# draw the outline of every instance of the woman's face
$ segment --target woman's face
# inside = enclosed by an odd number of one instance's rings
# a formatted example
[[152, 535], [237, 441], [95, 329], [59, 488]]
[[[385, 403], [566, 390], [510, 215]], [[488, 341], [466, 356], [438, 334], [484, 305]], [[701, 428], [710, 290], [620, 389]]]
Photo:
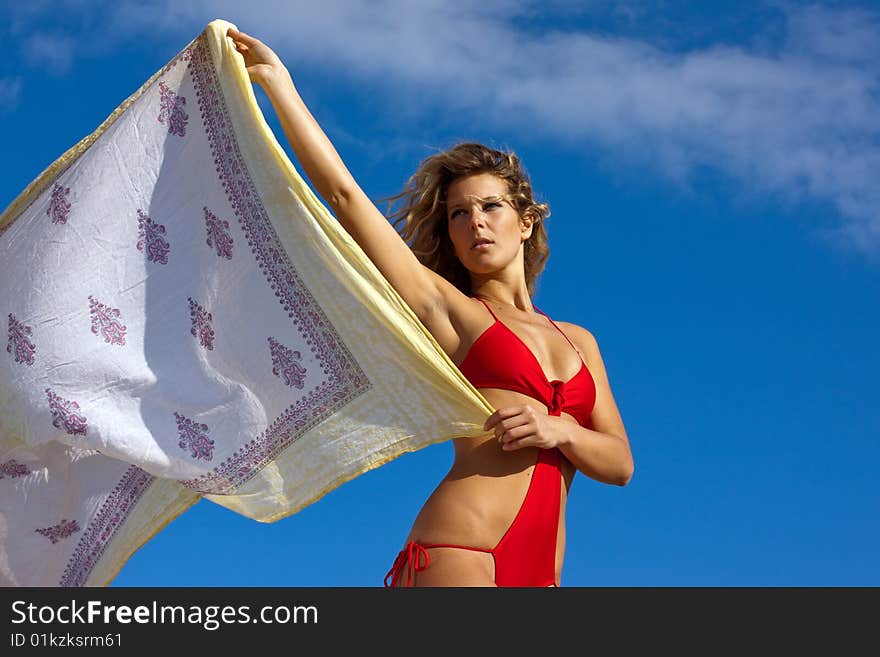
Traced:
[[447, 191], [446, 205], [448, 232], [456, 254], [465, 268], [476, 274], [486, 274], [498, 271], [516, 262], [518, 255], [520, 261], [517, 265], [521, 268], [522, 243], [531, 235], [531, 226], [525, 227], [518, 212], [506, 198], [509, 193], [507, 182], [487, 172], [457, 179], [451, 183]]

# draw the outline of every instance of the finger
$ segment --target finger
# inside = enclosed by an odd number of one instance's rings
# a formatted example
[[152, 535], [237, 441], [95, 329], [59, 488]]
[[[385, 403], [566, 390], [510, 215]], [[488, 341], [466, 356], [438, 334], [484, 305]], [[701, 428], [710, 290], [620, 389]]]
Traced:
[[495, 427], [495, 434], [496, 438], [500, 438], [501, 435], [508, 431], [517, 427], [521, 427], [530, 424], [530, 418], [523, 414], [518, 414], [516, 416], [502, 420]]
[[523, 412], [528, 407], [520, 406], [512, 406], [499, 409], [496, 410], [487, 420], [484, 426], [485, 430], [489, 428], [500, 421], [517, 415]]
[[534, 435], [534, 427], [527, 425], [516, 427], [504, 432], [500, 437], [499, 441], [502, 445], [518, 441], [524, 438]]
[[233, 40], [233, 44], [237, 51], [243, 52], [248, 50], [248, 48], [240, 39], [240, 34], [230, 28], [227, 32], [227, 37]]
[[231, 37], [234, 42], [240, 43], [246, 46], [252, 46], [258, 43], [259, 40], [250, 35], [232, 28], [227, 29], [227, 36]]
[[515, 414], [513, 411], [514, 407], [506, 407], [508, 408], [498, 409], [489, 416], [484, 424], [484, 430], [488, 430], [504, 419]]
[[532, 446], [537, 446], [537, 443], [531, 435], [523, 438], [504, 443], [501, 445], [502, 451], [512, 451]]

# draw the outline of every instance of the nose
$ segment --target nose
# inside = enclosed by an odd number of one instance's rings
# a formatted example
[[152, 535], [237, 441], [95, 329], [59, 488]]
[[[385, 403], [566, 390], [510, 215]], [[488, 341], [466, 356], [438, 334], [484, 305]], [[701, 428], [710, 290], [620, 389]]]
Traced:
[[482, 209], [474, 207], [470, 214], [470, 221], [471, 225], [481, 226], [485, 224], [486, 213], [483, 212]]

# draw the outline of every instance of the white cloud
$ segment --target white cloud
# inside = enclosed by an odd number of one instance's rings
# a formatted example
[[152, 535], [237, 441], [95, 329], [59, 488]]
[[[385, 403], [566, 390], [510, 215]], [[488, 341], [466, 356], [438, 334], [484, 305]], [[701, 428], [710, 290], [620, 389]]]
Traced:
[[70, 37], [41, 33], [37, 33], [27, 39], [24, 45], [24, 54], [26, 59], [32, 66], [48, 72], [53, 75], [63, 75], [70, 69], [73, 58], [73, 41]]
[[[880, 191], [875, 179], [880, 167], [880, 15], [868, 11], [815, 6], [786, 8], [783, 35], [755, 34], [755, 44], [717, 45], [682, 52], [662, 48], [646, 41], [572, 29], [552, 31], [532, 26], [546, 6], [531, 0], [466, 3], [432, 0], [417, 3], [400, 0], [323, 0], [319, 3], [272, 0], [247, 4], [225, 0], [141, 4], [128, 0], [107, 6], [114, 33], [154, 31], [192, 34], [213, 18], [225, 18], [273, 46], [297, 77], [297, 69], [326, 70], [342, 83], [348, 78], [373, 85], [387, 101], [387, 112], [465, 113], [470, 120], [526, 131], [568, 145], [583, 143], [602, 148], [610, 157], [651, 167], [685, 184], [696, 167], [709, 165], [739, 180], [744, 191], [762, 191], [793, 202], [808, 199], [830, 202], [838, 209], [843, 225], [837, 236], [866, 251], [880, 248]], [[651, 18], [631, 3], [619, 3], [619, 15], [632, 22]], [[564, 14], [574, 11], [565, 2], [553, 2], [553, 12]]]
[[16, 108], [19, 102], [21, 90], [21, 82], [20, 78], [0, 78], [0, 113], [10, 112]]
[[376, 3], [327, 1], [293, 10], [284, 2], [263, 3], [259, 11], [244, 11], [232, 2], [212, 2], [211, 7], [275, 47], [290, 64], [327, 67], [341, 77], [352, 75], [366, 79], [388, 93], [390, 109], [403, 98], [411, 111], [441, 107], [469, 112], [467, 117], [530, 131], [564, 143], [583, 141], [603, 148], [611, 155], [650, 166], [684, 183], [697, 166], [709, 165], [739, 180], [744, 190], [769, 192], [794, 203], [802, 198], [832, 202], [844, 222], [837, 236], [866, 251], [880, 247], [880, 108], [880, 16], [863, 10], [838, 10], [814, 6], [786, 10], [786, 33], [772, 50], [726, 45], [681, 52], [665, 51], [647, 42], [568, 30], [536, 33], [510, 18], [528, 16], [536, 7], [526, 2], [487, 3], [478, 8], [441, 2], [410, 3], [392, 0]]

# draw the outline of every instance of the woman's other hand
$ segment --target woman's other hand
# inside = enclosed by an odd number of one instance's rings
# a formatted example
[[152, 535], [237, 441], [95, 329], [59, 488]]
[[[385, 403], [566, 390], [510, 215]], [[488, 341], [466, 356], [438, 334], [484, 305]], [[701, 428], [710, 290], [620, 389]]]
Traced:
[[251, 82], [260, 84], [264, 89], [273, 82], [284, 76], [289, 76], [288, 71], [274, 51], [268, 46], [254, 37], [230, 27], [227, 31], [227, 36], [232, 39], [236, 49], [242, 56]]
[[530, 447], [547, 449], [559, 446], [568, 442], [572, 423], [559, 417], [545, 414], [528, 405], [519, 405], [498, 409], [489, 417], [484, 425], [484, 431], [494, 430], [495, 437], [504, 451], [508, 451]]

